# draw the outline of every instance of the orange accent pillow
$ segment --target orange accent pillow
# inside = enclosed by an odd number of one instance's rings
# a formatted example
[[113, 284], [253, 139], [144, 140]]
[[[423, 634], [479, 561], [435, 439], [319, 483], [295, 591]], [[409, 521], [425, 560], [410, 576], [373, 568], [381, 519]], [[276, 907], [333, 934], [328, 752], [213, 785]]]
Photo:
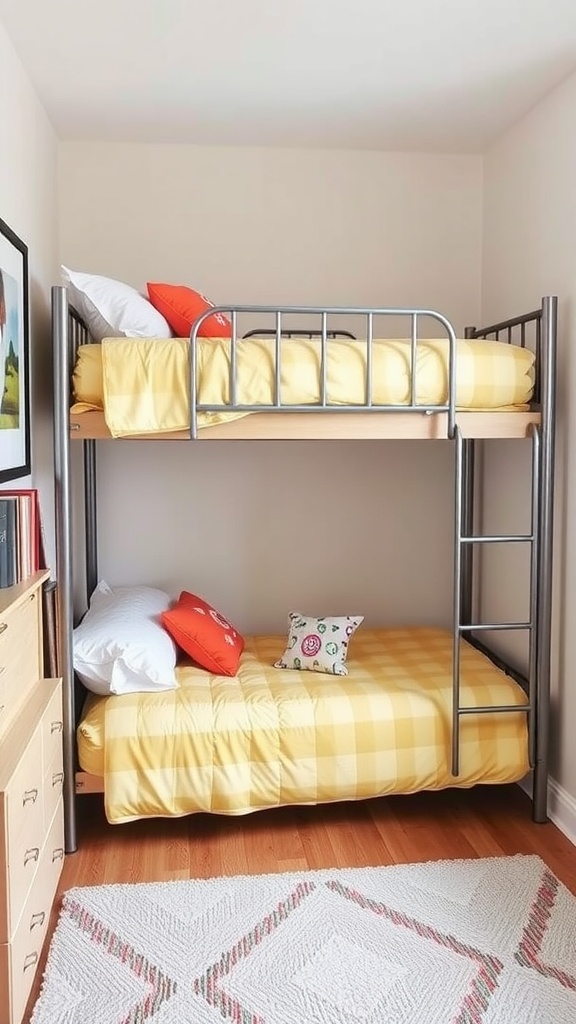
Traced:
[[[165, 318], [177, 337], [186, 337], [190, 335], [192, 325], [198, 316], [215, 305], [203, 295], [188, 286], [148, 282], [147, 286], [150, 302]], [[231, 321], [221, 313], [217, 313], [204, 320], [198, 331], [198, 336], [211, 337], [231, 337]]]
[[183, 590], [175, 606], [160, 615], [163, 625], [175, 642], [201, 666], [214, 674], [232, 676], [236, 674], [240, 656], [244, 648], [244, 639], [232, 625], [211, 605], [203, 599]]

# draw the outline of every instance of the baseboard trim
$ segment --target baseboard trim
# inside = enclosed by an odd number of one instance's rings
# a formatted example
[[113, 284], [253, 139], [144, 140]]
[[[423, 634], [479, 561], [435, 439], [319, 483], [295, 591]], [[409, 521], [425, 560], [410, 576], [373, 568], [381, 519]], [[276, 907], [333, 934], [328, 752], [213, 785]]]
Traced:
[[[572, 796], [551, 777], [548, 782], [548, 814], [550, 819], [576, 847], [576, 799]], [[531, 797], [532, 793], [532, 782], [530, 776], [526, 776], [518, 785]]]

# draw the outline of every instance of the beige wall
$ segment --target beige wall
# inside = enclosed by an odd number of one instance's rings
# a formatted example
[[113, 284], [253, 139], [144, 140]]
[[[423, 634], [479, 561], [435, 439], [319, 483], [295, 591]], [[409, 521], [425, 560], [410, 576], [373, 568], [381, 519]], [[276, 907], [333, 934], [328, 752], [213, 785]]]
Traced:
[[[117, 145], [62, 144], [60, 151], [61, 260], [74, 268], [116, 276], [142, 289], [148, 279], [187, 283], [208, 293], [215, 301], [355, 304], [426, 305], [440, 309], [460, 328], [479, 317], [482, 169], [480, 158], [367, 153]], [[399, 445], [296, 443], [220, 443], [209, 448], [148, 444], [128, 449], [126, 443], [100, 449], [100, 571], [113, 583], [149, 580], [175, 592], [184, 586], [212, 598], [245, 630], [284, 630], [288, 610], [359, 612], [372, 622], [424, 621], [449, 622], [451, 603], [452, 452], [444, 445]]]
[[[28, 246], [31, 311], [33, 458], [32, 475], [33, 483], [41, 488], [43, 508], [49, 549], [53, 552], [52, 533], [52, 498], [51, 361], [49, 306], [51, 284], [55, 281], [57, 246], [57, 141], [47, 117], [39, 102], [8, 38], [0, 24], [0, 108], [2, 112], [2, 132], [0, 168], [0, 216]], [[25, 478], [14, 484], [26, 486]]]
[[61, 258], [90, 271], [118, 276], [140, 288], [149, 279], [180, 281], [198, 287], [216, 301], [435, 305], [462, 327], [478, 311], [479, 295], [482, 172], [480, 158], [329, 151], [148, 145], [63, 144], [60, 148]]
[[[573, 668], [576, 655], [576, 633], [572, 619], [576, 604], [576, 447], [573, 415], [576, 399], [576, 362], [573, 349], [576, 324], [576, 152], [576, 76], [572, 77], [540, 104], [485, 156], [485, 204], [483, 266], [483, 309], [486, 316], [497, 318], [532, 306], [546, 293], [559, 294], [558, 444], [556, 498], [555, 620], [553, 639], [554, 664], [553, 679], [554, 706], [552, 751], [553, 775], [572, 800], [576, 801], [576, 747], [573, 736], [576, 713], [576, 686]], [[508, 515], [515, 504], [527, 501], [523, 472], [525, 453], [517, 460], [503, 445], [491, 457], [489, 482], [495, 490], [506, 482], [509, 495], [504, 515]], [[488, 597], [501, 606], [511, 602], [515, 583], [513, 575], [503, 573], [490, 585]], [[576, 826], [576, 802], [571, 811]]]

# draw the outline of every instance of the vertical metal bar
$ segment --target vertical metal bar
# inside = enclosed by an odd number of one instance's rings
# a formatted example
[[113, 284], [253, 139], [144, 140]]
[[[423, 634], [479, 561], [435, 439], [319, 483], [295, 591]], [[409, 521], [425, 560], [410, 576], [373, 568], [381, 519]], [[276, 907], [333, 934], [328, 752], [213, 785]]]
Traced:
[[538, 664], [538, 581], [539, 535], [540, 477], [540, 430], [537, 424], [532, 424], [532, 475], [531, 498], [531, 534], [532, 538], [530, 564], [530, 608], [529, 615], [531, 626], [529, 636], [529, 658], [528, 677], [530, 710], [528, 714], [528, 728], [529, 762], [531, 770], [536, 766], [536, 723]]
[[86, 599], [87, 606], [98, 581], [98, 553], [97, 530], [97, 484], [96, 461], [96, 443], [94, 439], [83, 441], [84, 463], [84, 498], [85, 520], [85, 556], [86, 578]]
[[72, 647], [73, 614], [72, 599], [72, 510], [70, 469], [69, 394], [70, 378], [68, 338], [68, 304], [66, 288], [55, 286], [52, 290], [52, 333], [54, 348], [54, 456], [56, 549], [59, 663], [63, 684], [64, 814], [65, 847], [68, 854], [77, 850], [75, 779], [75, 704]]
[[549, 753], [551, 642], [553, 541], [555, 429], [557, 309], [557, 297], [547, 296], [542, 299], [542, 320], [537, 331], [540, 352], [541, 410], [541, 436], [538, 574], [538, 627], [537, 676], [538, 698], [536, 729], [536, 759], [533, 784], [533, 817], [536, 822], [547, 821], [547, 809]]
[[325, 408], [327, 400], [327, 314], [324, 310], [321, 315], [321, 405]]
[[275, 347], [275, 383], [274, 400], [277, 405], [281, 405], [281, 356], [282, 334], [282, 315], [280, 311], [277, 311], [276, 316]]
[[452, 714], [452, 776], [459, 776], [460, 696], [460, 643], [462, 576], [462, 523], [463, 501], [463, 444], [460, 429], [456, 426], [454, 431], [455, 451], [454, 527], [454, 569], [453, 592], [453, 645]]
[[533, 397], [536, 402], [540, 404], [542, 400], [541, 387], [541, 382], [543, 373], [542, 364], [542, 329], [541, 320], [537, 319], [535, 326], [535, 351], [536, 355], [535, 366], [535, 377], [536, 385], [535, 392]]
[[416, 403], [416, 383], [417, 371], [416, 367], [417, 359], [417, 340], [418, 336], [417, 317], [417, 313], [413, 313], [411, 317], [411, 369], [410, 378], [411, 382], [410, 387], [410, 404], [413, 408]]
[[454, 439], [456, 430], [456, 339], [454, 330], [451, 325], [445, 324], [448, 335], [449, 347], [449, 377], [448, 400], [448, 414], [447, 433], [449, 439]]
[[190, 341], [190, 375], [189, 398], [190, 434], [190, 438], [194, 440], [197, 439], [198, 431], [198, 419], [197, 415], [198, 395], [197, 345], [198, 333], [198, 325], [194, 324], [191, 330]]
[[230, 365], [230, 403], [233, 408], [237, 405], [237, 314], [234, 309], [231, 313], [231, 321], [232, 327], [230, 343], [231, 344]]
[[373, 402], [373, 314], [369, 312], [367, 315], [366, 354], [366, 404], [368, 408], [372, 406]]
[[[463, 468], [462, 491], [462, 528], [464, 537], [474, 535], [474, 495], [475, 473], [475, 441], [466, 438], [462, 442]], [[462, 562], [460, 611], [462, 624], [468, 624], [472, 622], [474, 581], [473, 577], [474, 559], [474, 546], [470, 544], [465, 544], [461, 553]]]

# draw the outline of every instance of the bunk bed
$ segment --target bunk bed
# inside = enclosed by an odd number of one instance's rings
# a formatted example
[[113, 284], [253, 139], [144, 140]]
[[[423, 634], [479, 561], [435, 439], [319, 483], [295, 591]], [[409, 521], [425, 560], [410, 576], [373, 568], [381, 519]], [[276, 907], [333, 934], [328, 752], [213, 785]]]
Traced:
[[[76, 849], [76, 793], [103, 790], [105, 751], [96, 749], [84, 755], [86, 770], [78, 771], [76, 735], [83, 696], [76, 691], [73, 666], [73, 605], [71, 444], [83, 442], [86, 584], [88, 597], [98, 584], [96, 493], [96, 444], [115, 437], [207, 440], [221, 438], [444, 439], [455, 448], [454, 509], [453, 629], [432, 641], [441, 649], [441, 688], [427, 694], [428, 683], [412, 671], [411, 705], [424, 695], [437, 748], [435, 770], [382, 782], [375, 767], [353, 787], [278, 787], [277, 803], [305, 803], [486, 782], [517, 781], [532, 768], [533, 820], [547, 820], [548, 751], [557, 299], [550, 295], [532, 312], [481, 328], [468, 328], [464, 339], [458, 339], [450, 322], [435, 310], [343, 307], [235, 306], [215, 309], [231, 317], [230, 339], [204, 339], [197, 333], [213, 308], [195, 321], [189, 339], [116, 339], [94, 347], [84, 323], [68, 303], [66, 287], [54, 287], [52, 294], [55, 400], [55, 453], [59, 655], [65, 693], [65, 826], [67, 851]], [[475, 531], [478, 494], [475, 453], [484, 438], [528, 438], [531, 444], [531, 524], [528, 533], [484, 536]], [[529, 614], [524, 622], [478, 622], [474, 551], [491, 544], [527, 544], [530, 552]], [[342, 681], [309, 673], [283, 673], [271, 668], [280, 638], [248, 638], [246, 654], [260, 665], [264, 688], [280, 706], [287, 693], [323, 705], [330, 720], [330, 702], [351, 698]], [[389, 754], [394, 734], [394, 699], [406, 698], [394, 674], [406, 677], [406, 666], [398, 662], [385, 680], [367, 670], [358, 643], [359, 666], [351, 658], [352, 685], [384, 688], [386, 710], [370, 724], [371, 745], [381, 725], [383, 744], [351, 752], [359, 763], [364, 755], [377, 764]], [[147, 795], [146, 814], [181, 814], [203, 809], [239, 814], [274, 802], [235, 802], [222, 793], [170, 806]], [[487, 645], [485, 637], [499, 630], [524, 630], [528, 637], [528, 666], [523, 673]], [[179, 691], [202, 692], [201, 701], [229, 700], [229, 681], [187, 665]], [[130, 368], [165, 364], [166, 356], [175, 369], [176, 399], [162, 400], [167, 419], [157, 412], [154, 371], [132, 374]], [[306, 341], [287, 337], [286, 322], [293, 318], [319, 318], [320, 326]], [[239, 325], [244, 314], [271, 319], [273, 328], [241, 336]], [[512, 380], [512, 390], [472, 385], [477, 359], [494, 384]], [[367, 661], [378, 662], [379, 644], [397, 642], [366, 630]], [[84, 730], [98, 736], [98, 699], [89, 701]], [[86, 356], [91, 384], [86, 395], [78, 383], [79, 366]], [[303, 370], [307, 387], [291, 387], [291, 359]], [[393, 340], [379, 326], [387, 322], [408, 325], [401, 337]], [[233, 689], [234, 700], [245, 701], [241, 665]], [[196, 750], [207, 738], [188, 738], [187, 757], [193, 763]], [[334, 731], [327, 759], [338, 759], [338, 730]], [[430, 369], [439, 386], [420, 388]], [[435, 338], [423, 335], [422, 324], [435, 326]], [[354, 322], [355, 334], [331, 328]], [[125, 394], [136, 418], [125, 419]], [[274, 739], [276, 757], [284, 738], [281, 729]], [[119, 374], [110, 361], [118, 352], [122, 361]], [[216, 385], [210, 376], [212, 363], [220, 367]], [[312, 730], [310, 754], [318, 737], [318, 724]], [[139, 816], [130, 809], [120, 821]], [[245, 381], [257, 379], [256, 393]], [[348, 727], [354, 732], [354, 708]]]

